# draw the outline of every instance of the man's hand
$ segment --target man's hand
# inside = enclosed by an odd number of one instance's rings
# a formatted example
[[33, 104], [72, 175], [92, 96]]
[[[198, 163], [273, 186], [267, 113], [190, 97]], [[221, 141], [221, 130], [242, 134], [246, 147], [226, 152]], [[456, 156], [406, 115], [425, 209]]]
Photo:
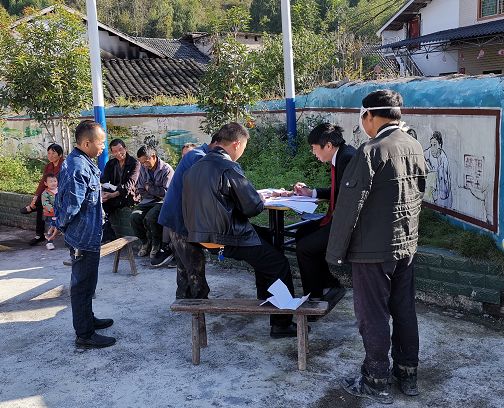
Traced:
[[294, 183], [293, 190], [296, 195], [303, 196], [307, 196], [311, 197], [312, 195], [313, 190], [307, 187], [306, 184], [305, 184], [301, 182]]
[[108, 200], [119, 196], [119, 192], [117, 191], [115, 192], [102, 192], [102, 202], [106, 202]]

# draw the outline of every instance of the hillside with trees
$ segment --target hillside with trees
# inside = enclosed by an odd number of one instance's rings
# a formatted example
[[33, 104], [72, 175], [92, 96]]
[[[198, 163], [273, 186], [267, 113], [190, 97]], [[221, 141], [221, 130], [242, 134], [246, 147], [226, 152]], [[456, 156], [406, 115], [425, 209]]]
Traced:
[[[256, 32], [281, 33], [280, 0], [99, 0], [97, 4], [100, 21], [133, 36], [169, 38], [178, 38], [187, 32], [208, 31], [220, 20], [224, 18], [226, 11], [235, 6], [239, 6], [250, 13], [250, 30]], [[375, 40], [374, 34], [384, 21], [397, 11], [404, 2], [400, 0], [291, 0], [293, 25], [318, 33], [325, 32], [343, 31], [362, 36], [371, 36]], [[0, 4], [13, 16], [20, 16], [27, 7], [38, 9], [56, 3], [52, 0], [1, 0]], [[85, 13], [85, 0], [67, 0], [65, 4]]]

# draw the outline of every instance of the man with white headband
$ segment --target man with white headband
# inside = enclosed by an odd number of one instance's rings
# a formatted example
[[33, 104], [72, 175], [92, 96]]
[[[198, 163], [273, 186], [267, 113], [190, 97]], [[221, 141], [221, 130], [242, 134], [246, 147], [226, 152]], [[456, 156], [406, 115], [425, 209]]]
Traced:
[[[425, 186], [426, 168], [422, 147], [419, 143], [400, 128], [402, 97], [396, 91], [380, 90], [370, 94], [363, 99], [360, 116], [361, 130], [371, 139], [362, 145], [348, 165], [344, 174], [332, 222], [326, 258], [329, 263], [341, 264], [346, 260], [352, 264], [354, 307], [366, 354], [359, 376], [346, 378], [343, 382], [344, 389], [352, 395], [369, 398], [378, 402], [388, 404], [393, 402], [389, 380], [390, 373], [389, 350], [392, 342], [393, 376], [404, 395], [418, 395], [417, 380], [418, 353], [419, 347], [417, 318], [415, 308], [415, 293], [413, 267], [413, 257], [417, 249], [419, 215]], [[389, 324], [390, 316], [393, 322], [391, 337]]]

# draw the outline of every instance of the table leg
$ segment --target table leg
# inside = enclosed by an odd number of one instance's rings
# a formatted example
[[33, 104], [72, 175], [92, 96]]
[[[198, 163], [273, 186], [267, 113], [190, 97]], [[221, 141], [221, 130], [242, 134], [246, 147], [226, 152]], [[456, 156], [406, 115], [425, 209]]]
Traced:
[[284, 242], [284, 210], [269, 209], [269, 223], [270, 229], [273, 235], [273, 243], [274, 247], [282, 251]]
[[195, 366], [200, 364], [200, 319], [199, 313], [193, 313], [192, 318], [192, 362]]

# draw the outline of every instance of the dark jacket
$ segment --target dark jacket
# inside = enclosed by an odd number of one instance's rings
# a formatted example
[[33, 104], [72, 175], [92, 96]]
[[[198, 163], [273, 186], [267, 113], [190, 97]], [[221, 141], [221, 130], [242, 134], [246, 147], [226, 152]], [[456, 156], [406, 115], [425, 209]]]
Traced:
[[413, 255], [416, 251], [418, 236], [418, 224], [422, 198], [425, 188], [426, 167], [422, 147], [415, 139], [395, 127], [360, 146], [356, 154], [346, 168], [333, 217], [326, 258], [329, 263], [338, 264], [347, 259], [351, 262], [363, 262], [372, 263], [398, 260]]
[[183, 178], [185, 172], [208, 153], [210, 149], [206, 143], [190, 151], [183, 157], [176, 167], [172, 180], [166, 193], [158, 219], [158, 223], [176, 232], [176, 233], [185, 237], [187, 236], [187, 230], [184, 224], [182, 209], [182, 200]]
[[93, 161], [82, 151], [76, 147], [62, 164], [58, 179], [58, 190], [54, 204], [57, 228], [64, 233], [65, 243], [74, 248], [94, 252], [100, 252], [102, 232], [102, 212], [100, 178], [100, 171]]
[[253, 246], [262, 244], [258, 236], [248, 219], [261, 213], [264, 207], [263, 201], [252, 184], [246, 178], [239, 164], [231, 160], [230, 156], [221, 147], [217, 147], [186, 171], [183, 182], [182, 207], [185, 225], [188, 231], [188, 242], [204, 242], [235, 246]]
[[[334, 195], [334, 202], [336, 202], [338, 195], [341, 182], [345, 169], [347, 165], [355, 154], [357, 150], [352, 146], [341, 144], [336, 155], [336, 175]], [[317, 194], [317, 198], [330, 200], [331, 196], [331, 188], [316, 188]]]
[[132, 206], [140, 200], [140, 197], [136, 189], [136, 185], [139, 175], [141, 165], [140, 162], [133, 157], [126, 153], [124, 168], [121, 169], [118, 160], [114, 158], [108, 161], [105, 166], [104, 171], [101, 177], [101, 183], [109, 183], [117, 187], [117, 191], [121, 194], [116, 199], [117, 203], [117, 207], [123, 207]]

